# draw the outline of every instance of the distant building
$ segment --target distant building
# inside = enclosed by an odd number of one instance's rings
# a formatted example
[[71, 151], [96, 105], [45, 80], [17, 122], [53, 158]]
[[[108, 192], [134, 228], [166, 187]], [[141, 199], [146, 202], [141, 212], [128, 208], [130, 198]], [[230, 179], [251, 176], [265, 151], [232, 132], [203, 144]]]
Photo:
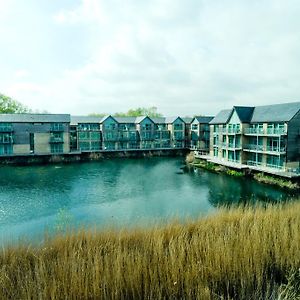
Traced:
[[69, 135], [70, 115], [40, 114], [0, 114], [0, 155], [4, 155], [8, 156], [15, 155], [33, 155], [58, 154], [69, 153], [70, 149], [69, 143], [70, 139]]

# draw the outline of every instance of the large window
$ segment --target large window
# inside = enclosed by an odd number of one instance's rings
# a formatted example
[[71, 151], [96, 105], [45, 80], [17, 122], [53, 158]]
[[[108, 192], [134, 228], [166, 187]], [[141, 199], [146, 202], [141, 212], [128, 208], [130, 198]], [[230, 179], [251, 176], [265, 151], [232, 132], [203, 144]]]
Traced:
[[13, 140], [12, 133], [0, 133], [0, 143], [13, 143]]
[[10, 144], [0, 144], [0, 155], [9, 155], [13, 153], [13, 146]]
[[78, 130], [89, 131], [95, 131], [100, 130], [100, 124], [96, 123], [82, 123], [78, 124]]
[[54, 143], [50, 145], [51, 149], [51, 153], [63, 153], [63, 144], [59, 143]]

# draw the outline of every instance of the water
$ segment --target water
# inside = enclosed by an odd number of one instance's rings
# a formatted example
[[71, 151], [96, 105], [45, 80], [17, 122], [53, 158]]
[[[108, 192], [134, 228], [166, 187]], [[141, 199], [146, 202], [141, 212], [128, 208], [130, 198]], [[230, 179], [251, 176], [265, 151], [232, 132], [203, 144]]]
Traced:
[[270, 186], [262, 185], [252, 180], [211, 173], [200, 169], [182, 170], [183, 164], [183, 158], [147, 158], [143, 159], [124, 159], [106, 160], [99, 162], [58, 165], [15, 167], [0, 167], [0, 243], [10, 242], [25, 238], [34, 241], [41, 240], [46, 231], [52, 233], [67, 226], [95, 226], [102, 227], [107, 225], [122, 226], [131, 226], [166, 221], [172, 218], [194, 218], [211, 213], [221, 205], [262, 201], [282, 201], [292, 197], [284, 191]]

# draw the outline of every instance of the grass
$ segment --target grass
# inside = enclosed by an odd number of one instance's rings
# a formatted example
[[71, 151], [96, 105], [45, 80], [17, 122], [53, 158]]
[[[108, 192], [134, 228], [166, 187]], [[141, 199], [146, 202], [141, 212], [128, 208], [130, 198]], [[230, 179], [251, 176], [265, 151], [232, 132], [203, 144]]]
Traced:
[[299, 296], [299, 275], [297, 271], [300, 266], [300, 203], [295, 203], [282, 206], [269, 206], [265, 208], [238, 208], [220, 211], [212, 216], [183, 224], [178, 222], [146, 229], [90, 231], [84, 231], [57, 236], [48, 240], [40, 246], [21, 245], [4, 247], [0, 253], [0, 299], [206, 299], [291, 299], [288, 295]]
[[297, 182], [293, 182], [289, 180], [266, 175], [262, 173], [258, 173], [254, 175], [254, 179], [258, 181], [266, 184], [270, 184], [279, 186], [283, 188], [287, 188], [292, 190], [299, 189], [299, 185]]

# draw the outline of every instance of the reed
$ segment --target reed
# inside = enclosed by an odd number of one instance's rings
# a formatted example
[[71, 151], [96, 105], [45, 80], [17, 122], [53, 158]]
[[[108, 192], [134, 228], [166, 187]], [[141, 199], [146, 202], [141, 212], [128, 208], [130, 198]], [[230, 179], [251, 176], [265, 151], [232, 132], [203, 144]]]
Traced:
[[4, 247], [0, 254], [0, 299], [206, 299], [280, 299], [286, 299], [288, 292], [296, 293], [299, 289], [298, 276], [291, 277], [294, 282], [289, 283], [291, 272], [299, 270], [300, 264], [300, 204], [294, 203], [281, 206], [269, 206], [265, 208], [246, 208], [222, 209], [212, 216], [182, 223], [176, 222], [147, 229], [140, 228], [124, 230], [107, 229], [102, 231], [84, 230], [62, 234], [48, 240], [39, 246], [21, 245]]

